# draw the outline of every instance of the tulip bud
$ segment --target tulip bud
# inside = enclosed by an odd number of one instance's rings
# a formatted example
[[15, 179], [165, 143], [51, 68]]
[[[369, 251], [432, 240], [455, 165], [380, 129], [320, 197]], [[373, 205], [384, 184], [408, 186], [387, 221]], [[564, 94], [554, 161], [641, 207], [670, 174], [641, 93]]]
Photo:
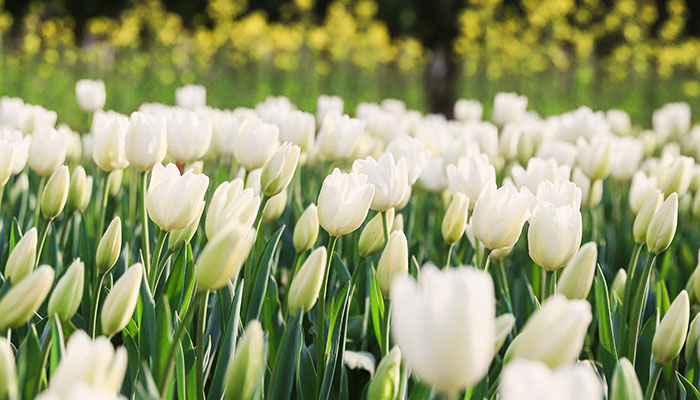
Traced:
[[378, 263], [377, 272], [377, 278], [379, 286], [385, 298], [390, 298], [390, 290], [392, 281], [398, 276], [408, 274], [408, 245], [406, 237], [403, 231], [393, 231], [390, 236], [388, 243], [383, 250]]
[[690, 362], [692, 356], [698, 357], [700, 355], [696, 354], [693, 354], [697, 352], [697, 345], [700, 338], [700, 314], [697, 314], [690, 324], [690, 327], [687, 335], [685, 347], [685, 357], [686, 363]]
[[56, 313], [61, 321], [69, 321], [77, 311], [83, 297], [84, 279], [84, 264], [80, 259], [76, 259], [70, 266], [63, 277], [59, 281], [53, 291], [49, 300], [48, 309], [49, 316]]
[[58, 216], [62, 211], [67, 201], [70, 183], [70, 178], [69, 171], [67, 166], [61, 166], [53, 172], [46, 185], [42, 194], [41, 209], [43, 217], [48, 220], [52, 220]]
[[112, 198], [118, 194], [121, 187], [123, 175], [123, 169], [118, 169], [120, 170], [115, 170], [109, 173], [107, 180], [107, 191]]
[[658, 181], [660, 190], [667, 196], [674, 192], [681, 196], [686, 193], [689, 187], [695, 163], [693, 158], [684, 156], [679, 156], [674, 159], [670, 166], [669, 166], [663, 171], [661, 173]]
[[139, 263], [131, 265], [127, 270], [117, 281], [107, 296], [102, 307], [101, 316], [101, 321], [102, 333], [110, 337], [125, 328], [131, 318], [136, 306], [143, 274], [143, 266]]
[[168, 247], [169, 251], [174, 251], [178, 249], [187, 242], [188, 244], [196, 232], [200, 222], [203, 211], [205, 207], [205, 203], [206, 202], [202, 201], [199, 213], [198, 212], [197, 216], [189, 225], [182, 229], [173, 231], [170, 234], [168, 238]]
[[442, 235], [444, 240], [450, 245], [451, 245], [459, 241], [463, 234], [467, 223], [470, 199], [463, 194], [464, 193], [456, 192], [453, 197], [443, 219], [442, 226]]
[[261, 375], [265, 368], [264, 358], [266, 345], [262, 328], [259, 321], [251, 320], [246, 328], [241, 340], [236, 347], [235, 353], [230, 360], [226, 371], [225, 386], [225, 399], [230, 400], [247, 400], [252, 399], [258, 386], [261, 381]]
[[12, 287], [0, 301], [0, 331], [4, 331], [9, 328], [16, 328], [21, 326], [29, 320], [39, 308], [46, 298], [51, 289], [54, 277], [54, 271], [49, 265], [42, 265], [17, 284]]
[[265, 223], [269, 223], [274, 221], [280, 217], [284, 211], [287, 205], [288, 195], [286, 189], [278, 194], [268, 199], [267, 203], [263, 210], [262, 221]]
[[11, 399], [17, 398], [17, 373], [16, 369], [15, 358], [10, 341], [3, 337], [0, 337], [0, 398], [5, 398], [6, 394]]
[[638, 380], [634, 367], [627, 358], [621, 358], [617, 364], [613, 374], [611, 393], [609, 399], [612, 400], [619, 400], [642, 399], [643, 395], [642, 389]]
[[14, 285], [21, 281], [25, 277], [33, 270], [36, 262], [37, 234], [36, 228], [31, 228], [17, 243], [8, 258], [5, 268], [5, 277], [9, 278], [11, 283]]
[[654, 192], [650, 195], [641, 208], [635, 218], [633, 226], [633, 234], [635, 242], [641, 244], [645, 243], [649, 224], [656, 212], [661, 206], [663, 199], [662, 193], [658, 190], [654, 190]]
[[512, 330], [515, 324], [515, 317], [511, 314], [504, 314], [496, 318], [496, 338], [494, 350], [494, 356], [499, 352], [505, 341]]
[[570, 300], [579, 299], [586, 299], [591, 288], [595, 274], [597, 262], [597, 248], [595, 242], [588, 242], [582, 246], [574, 257], [573, 256], [563, 271], [557, 285], [557, 292], [563, 294]]
[[[385, 245], [385, 237], [383, 231], [382, 213], [377, 213], [365, 226], [362, 231], [358, 242], [359, 254], [363, 257], [367, 257], [382, 249]], [[395, 212], [393, 208], [386, 211], [387, 225], [392, 227], [395, 217]]]
[[290, 182], [296, 170], [300, 154], [300, 150], [299, 146], [294, 145], [286, 141], [269, 160], [264, 165], [261, 175], [261, 188], [264, 195], [270, 197], [277, 195], [286, 189]]
[[675, 299], [662, 319], [654, 334], [652, 345], [652, 352], [655, 362], [663, 365], [671, 361], [678, 356], [685, 342], [688, 329], [690, 308], [689, 300], [687, 292], [684, 289]]
[[375, 373], [370, 382], [367, 391], [367, 398], [375, 400], [394, 400], [398, 398], [400, 390], [400, 374], [401, 352], [398, 346], [394, 346], [391, 350], [380, 362]]
[[87, 176], [84, 167], [80, 165], [76, 167], [71, 175], [70, 180], [68, 196], [66, 206], [67, 213], [72, 213], [76, 211], [82, 211], [80, 207], [88, 185]]
[[102, 238], [101, 238], [97, 248], [95, 262], [97, 269], [102, 273], [109, 271], [116, 262], [119, 256], [121, 248], [121, 220], [117, 215], [110, 223]]
[[403, 231], [404, 229], [404, 221], [403, 214], [397, 214], [392, 224], [388, 224], [390, 227], [390, 232], [393, 232], [398, 230]]
[[293, 242], [296, 253], [301, 253], [307, 251], [313, 246], [317, 239], [319, 231], [318, 211], [316, 205], [312, 203], [306, 209], [299, 218], [294, 228], [293, 237]]
[[296, 315], [301, 310], [306, 313], [313, 307], [317, 300], [322, 283], [327, 260], [327, 255], [326, 248], [321, 246], [311, 253], [293, 279], [289, 288], [288, 301], [288, 308], [291, 315]]
[[584, 300], [567, 300], [563, 295], [557, 294], [543, 302], [541, 308], [531, 315], [523, 329], [515, 338], [508, 349], [505, 357], [506, 361], [517, 358], [522, 358], [540, 361], [546, 364], [551, 368], [557, 368], [575, 361], [582, 349], [587, 329], [592, 319], [590, 303]]
[[[519, 191], [512, 185], [506, 185], [497, 189], [495, 182], [487, 182], [484, 187], [474, 207], [471, 223], [475, 235], [485, 247], [492, 250], [514, 246], [520, 236], [524, 224], [530, 214], [529, 209], [532, 198], [531, 193], [526, 189]], [[575, 185], [571, 184], [572, 189], [576, 189]]]
[[201, 252], [196, 262], [195, 269], [195, 280], [200, 291], [219, 289], [237, 276], [251, 249], [255, 238], [255, 230], [239, 224], [233, 224], [225, 230], [218, 233], [209, 241]]
[[654, 215], [649, 223], [646, 237], [646, 241], [649, 251], [654, 254], [659, 254], [668, 248], [672, 241], [676, 231], [678, 219], [678, 194], [672, 193], [664, 202]]
[[621, 302], [624, 296], [624, 292], [627, 281], [627, 272], [623, 269], [619, 269], [613, 280], [611, 287], [611, 295], [616, 296]]

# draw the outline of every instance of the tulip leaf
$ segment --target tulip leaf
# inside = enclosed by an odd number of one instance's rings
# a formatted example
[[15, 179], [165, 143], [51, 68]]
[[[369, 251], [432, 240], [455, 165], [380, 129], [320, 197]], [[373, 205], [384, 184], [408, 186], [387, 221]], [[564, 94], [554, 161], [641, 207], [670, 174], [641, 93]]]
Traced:
[[318, 377], [315, 368], [311, 352], [307, 346], [302, 343], [298, 369], [296, 376], [296, 389], [297, 398], [301, 400], [314, 400], [316, 393], [317, 381]]
[[[157, 324], [156, 319], [156, 306], [147, 282], [147, 274], [145, 269], [142, 278], [139, 292], [142, 308], [142, 315], [139, 333], [138, 332], [140, 350], [142, 355], [146, 357], [153, 355], [156, 347]], [[157, 363], [154, 365], [161, 365]]]
[[277, 283], [274, 277], [270, 274], [266, 296], [263, 309], [262, 324], [268, 334], [268, 361], [273, 362], [276, 357], [276, 352], [284, 330], [284, 318], [282, 314], [282, 308], [279, 299], [279, 291]]
[[175, 378], [174, 380], [176, 384], [177, 398], [180, 399], [187, 399], [187, 386], [186, 373], [184, 353], [183, 348], [181, 343], [178, 343], [178, 348], [176, 356], [175, 365]]
[[135, 388], [136, 398], [143, 399], [153, 400], [157, 400], [161, 398], [147, 362], [143, 359], [139, 373], [139, 378], [136, 384]]
[[59, 363], [65, 352], [64, 338], [62, 325], [57, 313], [56, 315], [55, 313], [51, 319], [51, 331], [52, 337], [49, 368], [50, 375], [52, 375]]
[[37, 393], [34, 392], [35, 385], [39, 381], [44, 370], [45, 363], [42, 363], [42, 351], [41, 346], [35, 325], [30, 325], [28, 334], [20, 346], [17, 356], [18, 361], [17, 368], [19, 387], [22, 391], [22, 398], [32, 399]]
[[[224, 381], [225, 375], [229, 360], [234, 355], [240, 322], [240, 313], [243, 285], [238, 285], [233, 299], [233, 303], [230, 309], [225, 333], [221, 343], [213, 376], [208, 395], [207, 397], [213, 399], [220, 399], [223, 395]], [[233, 291], [232, 283], [229, 283], [228, 290]], [[221, 290], [227, 290], [226, 288]]]
[[247, 310], [245, 320], [246, 324], [253, 319], [259, 319], [262, 311], [264, 300], [267, 288], [268, 278], [272, 269], [279, 241], [285, 228], [283, 224], [272, 236], [267, 243], [262, 258], [261, 258], [255, 279], [253, 288]]
[[338, 398], [344, 365], [344, 359], [348, 321], [350, 292], [351, 288], [350, 283], [346, 283], [337, 295], [334, 302], [333, 312], [329, 329], [331, 333], [329, 340], [326, 346], [326, 363], [319, 398], [327, 400], [333, 398]]
[[598, 324], [598, 333], [601, 344], [608, 353], [613, 356], [615, 363], [617, 363], [618, 357], [617, 348], [614, 335], [608, 289], [602, 270], [599, 263], [596, 268], [595, 285], [595, 303], [596, 305], [595, 312]]
[[637, 352], [634, 367], [642, 387], [646, 387], [649, 379], [649, 373], [651, 365], [651, 360], [652, 356], [651, 352], [653, 337], [659, 322], [659, 312], [657, 309], [654, 314], [647, 320], [640, 331], [639, 338], [637, 345]]
[[340, 280], [340, 284], [343, 285], [348, 282], [352, 280], [352, 277], [348, 269], [338, 252], [334, 252], [334, 262], [331, 264]]
[[295, 317], [289, 316], [287, 322], [274, 365], [270, 382], [268, 389], [268, 394], [267, 398], [274, 399], [287, 399], [291, 396], [294, 379], [299, 357], [301, 340], [301, 323], [303, 316], [303, 312], [299, 312]]
[[700, 393], [696, 387], [685, 377], [677, 371], [675, 373], [679, 389], [681, 393], [681, 399], [689, 399], [700, 400]]
[[[158, 383], [164, 378], [161, 374], [167, 370], [166, 359], [168, 351], [172, 345], [173, 339], [171, 336], [172, 316], [167, 295], [163, 295], [158, 301], [155, 312], [156, 318], [155, 324], [157, 328], [154, 345], [152, 348], [152, 359], [154, 377]], [[144, 313], [144, 319], [147, 314], [148, 313]]]
[[381, 336], [382, 328], [382, 324], [384, 316], [384, 301], [380, 289], [379, 289], [376, 275], [376, 271], [372, 265], [369, 265], [370, 271], [370, 309], [375, 336], [381, 348], [382, 344]]

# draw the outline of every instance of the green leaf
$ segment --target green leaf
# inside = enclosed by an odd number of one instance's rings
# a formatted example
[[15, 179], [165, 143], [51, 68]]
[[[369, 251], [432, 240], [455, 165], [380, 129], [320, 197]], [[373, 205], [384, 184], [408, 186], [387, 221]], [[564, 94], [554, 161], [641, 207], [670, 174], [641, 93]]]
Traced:
[[613, 328], [608, 289], [602, 270], [598, 264], [596, 268], [595, 285], [595, 312], [598, 323], [598, 333], [601, 344], [606, 351], [613, 356], [615, 363], [617, 363], [618, 357]]
[[62, 357], [65, 352], [65, 348], [62, 324], [57, 314], [54, 314], [51, 320], [51, 335], [52, 333], [51, 349], [49, 361], [49, 368], [50, 374], [53, 374], [60, 361]]
[[335, 252], [334, 257], [334, 262], [331, 264], [340, 280], [340, 285], [343, 285], [348, 282], [352, 280], [352, 277], [347, 267], [340, 256], [338, 252]]
[[299, 362], [296, 377], [296, 389], [297, 398], [301, 400], [313, 400], [316, 395], [317, 380], [318, 378], [315, 368], [311, 352], [306, 345], [302, 344]]
[[142, 311], [142, 318], [138, 335], [141, 352], [148, 362], [148, 357], [153, 354], [156, 347], [157, 322], [156, 321], [156, 306], [147, 282], [147, 275], [145, 269], [143, 275], [141, 282], [139, 294], [143, 310]]
[[652, 342], [655, 331], [659, 321], [659, 313], [657, 309], [654, 314], [647, 320], [640, 331], [639, 338], [637, 345], [637, 353], [634, 366], [642, 388], [646, 387], [649, 379], [649, 374], [651, 363], [652, 353], [651, 355]]
[[384, 301], [377, 282], [376, 271], [373, 266], [369, 265], [370, 271], [370, 309], [374, 333], [381, 350], [382, 342], [381, 338], [382, 326], [384, 315]]
[[[163, 378], [162, 374], [167, 370], [166, 361], [167, 354], [172, 344], [173, 340], [171, 331], [172, 327], [172, 316], [167, 295], [163, 295], [158, 301], [156, 308], [156, 333], [154, 345], [152, 348], [152, 366], [156, 381], [160, 382]], [[144, 320], [146, 314], [144, 312]]]
[[[688, 398], [696, 400], [700, 400], [700, 393], [694, 385], [686, 378], [677, 371], [675, 373], [679, 389], [681, 392], [681, 398], [684, 399]], [[686, 396], [691, 395], [688, 397]]]
[[340, 291], [335, 299], [332, 317], [330, 327], [331, 334], [326, 349], [326, 363], [319, 398], [327, 400], [333, 398], [338, 398], [338, 393], [344, 365], [344, 353], [345, 349], [349, 309], [350, 289], [349, 281]]
[[255, 279], [254, 284], [246, 314], [245, 324], [254, 319], [259, 319], [263, 306], [263, 302], [266, 293], [268, 280], [274, 261], [274, 256], [277, 250], [278, 243], [285, 228], [283, 224], [273, 235], [268, 241], [259, 265]]
[[[207, 398], [212, 399], [220, 399], [223, 395], [224, 380], [228, 362], [233, 356], [235, 352], [238, 330], [240, 323], [240, 314], [243, 285], [238, 285], [234, 298], [233, 305], [230, 309], [226, 331], [220, 345], [215, 369]], [[232, 284], [229, 283], [230, 290], [233, 290]]]
[[32, 399], [38, 393], [34, 393], [34, 388], [40, 379], [44, 369], [44, 363], [42, 363], [42, 351], [41, 346], [35, 325], [30, 325], [28, 334], [20, 346], [17, 357], [18, 375], [19, 388], [22, 392], [22, 398], [27, 399]]
[[268, 399], [289, 399], [291, 395], [294, 378], [300, 352], [301, 334], [301, 322], [303, 318], [303, 312], [299, 312], [295, 317], [288, 317], [287, 323], [272, 371], [272, 375], [268, 389]]

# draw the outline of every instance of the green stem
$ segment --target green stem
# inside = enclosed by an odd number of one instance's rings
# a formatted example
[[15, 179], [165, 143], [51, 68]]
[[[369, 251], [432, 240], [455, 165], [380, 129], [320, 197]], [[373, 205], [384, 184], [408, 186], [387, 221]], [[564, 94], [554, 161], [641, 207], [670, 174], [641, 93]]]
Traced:
[[652, 367], [651, 376], [646, 388], [644, 396], [644, 400], [649, 400], [653, 399], [656, 388], [661, 374], [663, 370], [663, 366], [655, 362]]
[[317, 301], [317, 317], [316, 338], [317, 362], [318, 382], [322, 382], [323, 370], [325, 363], [325, 345], [326, 341], [325, 334], [325, 308], [327, 288], [329, 271], [331, 266], [334, 255], [335, 247], [338, 237], [330, 236], [328, 248], [329, 250], [328, 256], [324, 272], [322, 284], [319, 297]]
[[97, 233], [101, 236], [103, 233], [104, 226], [109, 196], [108, 191], [108, 176], [106, 173], [103, 178], [102, 185], [102, 198], [98, 223]]
[[52, 220], [48, 220], [44, 223], [42, 223], [42, 227], [41, 238], [39, 245], [36, 259], [35, 264], [35, 268], [39, 265], [43, 251], [43, 250], [49, 229], [50, 231]]
[[293, 282], [294, 277], [296, 276], [301, 265], [301, 261], [302, 257], [301, 258], [301, 253], [296, 253], [294, 258], [292, 274], [290, 278], [290, 284], [292, 280]]
[[383, 336], [382, 339], [382, 357], [389, 353], [390, 333], [391, 304], [390, 300], [386, 299], [384, 301], [383, 331], [382, 329]]
[[63, 226], [61, 231], [61, 235], [59, 243], [59, 248], [64, 251], [67, 245], [67, 241], [68, 233], [70, 230], [72, 224], [71, 223], [75, 212], [71, 212], [71, 213], [67, 215], [64, 221]]
[[446, 258], [445, 267], [445, 268], [449, 268], [450, 267], [451, 257], [453, 250], [454, 246], [454, 242], [453, 244], [450, 244], [448, 250]]
[[[165, 241], [168, 232], [161, 230], [155, 251], [152, 261], [156, 263], [157, 266], [160, 265], [160, 258], [162, 250], [164, 246]], [[157, 276], [156, 273], [157, 268], [152, 268], [150, 272], [148, 281], [152, 289], [154, 289], [155, 280]]]
[[383, 234], [385, 242], [385, 246], [388, 245], [389, 239], [389, 235], [388, 216], [387, 211], [383, 211], [385, 212], [379, 212], [382, 214], [382, 218]]
[[106, 274], [99, 272], [99, 277], [97, 274], [94, 281], [97, 285], [95, 289], [96, 290], [95, 295], [93, 300], [91, 316], [90, 322], [91, 336], [94, 339], [96, 335], [96, 324], [100, 297], [102, 288]]
[[[52, 344], [52, 336], [50, 333], [46, 338], [42, 351], [41, 355], [41, 359], [40, 369], [44, 369], [48, 360], [49, 355]], [[35, 394], [35, 395], [39, 393], [41, 383], [43, 379], [36, 379], [33, 389], [31, 393]]]
[[206, 291], [201, 301], [199, 308], [199, 314], [197, 330], [197, 339], [196, 350], [197, 354], [196, 371], [197, 398], [201, 400], [205, 399], [204, 392], [204, 335], [206, 328], [207, 306], [208, 305], [209, 291]]
[[[627, 269], [628, 276], [623, 293], [623, 305], [621, 311], [621, 315], [620, 319], [623, 329], [626, 328], [628, 321], [628, 316], [630, 304], [632, 300], [632, 281], [633, 283], [638, 269], [636, 268], [643, 245], [639, 243], [635, 243], [632, 254], [629, 261]], [[622, 349], [626, 349], [627, 343], [627, 339], [626, 335], [622, 335]]]
[[556, 293], [557, 275], [556, 271], [547, 271], [545, 276], [546, 280], [546, 297], [550, 297], [554, 295]]
[[146, 203], [148, 180], [148, 173], [147, 171], [143, 173], [142, 180], [142, 197], [141, 201], [142, 205], [142, 233], [141, 237], [142, 241], [142, 252], [146, 273], [151, 274], [150, 242], [148, 214]]
[[512, 302], [506, 272], [504, 261], [500, 260], [498, 263], [498, 268], [496, 272], [500, 282], [502, 294], [508, 310], [511, 313], [513, 313]]
[[490, 258], [491, 250], [485, 249], [485, 253], [483, 259], [483, 267], [482, 269], [487, 273], [490, 265]]
[[629, 322], [629, 328], [627, 332], [627, 356], [633, 365], [635, 364], [636, 354], [636, 350], [643, 309], [646, 302], [646, 293], [648, 289], [651, 272], [655, 264], [656, 256], [650, 253], [647, 257], [644, 268], [641, 272], [641, 276], [637, 288], [632, 288], [633, 292], [630, 304], [623, 307], [633, 307]]
[[36, 196], [36, 201], [33, 222], [35, 226], [39, 223], [39, 219], [41, 207], [41, 200], [46, 182], [46, 177], [42, 176], [40, 180], [39, 187]]

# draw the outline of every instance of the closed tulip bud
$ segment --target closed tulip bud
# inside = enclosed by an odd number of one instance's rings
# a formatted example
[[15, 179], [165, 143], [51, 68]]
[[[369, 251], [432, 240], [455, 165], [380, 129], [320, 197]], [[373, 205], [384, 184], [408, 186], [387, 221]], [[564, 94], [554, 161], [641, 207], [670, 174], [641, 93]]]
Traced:
[[300, 150], [299, 146], [294, 145], [286, 141], [269, 160], [264, 165], [261, 175], [261, 188], [264, 195], [270, 197], [277, 195], [286, 189], [290, 182], [296, 170], [300, 154]]
[[122, 244], [121, 233], [121, 222], [120, 217], [117, 216], [112, 220], [99, 242], [98, 245], [95, 258], [95, 264], [98, 270], [102, 273], [108, 272], [116, 262], [119, 256]]
[[164, 167], [161, 163], [154, 165], [146, 199], [148, 214], [152, 221], [165, 231], [171, 231], [185, 228], [196, 218], [199, 211], [199, 206], [203, 200], [210, 179], [205, 174], [194, 174], [190, 170], [181, 175], [177, 167], [171, 163]]
[[365, 220], [374, 195], [374, 186], [368, 183], [366, 175], [354, 173], [343, 173], [336, 167], [332, 173], [324, 179], [317, 202], [320, 225], [332, 236], [337, 237], [351, 233], [360, 227]]
[[609, 400], [619, 400], [642, 399], [643, 395], [642, 389], [638, 380], [634, 367], [627, 358], [621, 358], [617, 364], [613, 373], [612, 386]]
[[69, 321], [77, 311], [83, 298], [84, 278], [84, 263], [79, 259], [75, 259], [64, 275], [59, 281], [53, 291], [49, 299], [48, 310], [49, 315], [57, 314], [61, 321]]
[[698, 357], [697, 350], [697, 345], [700, 338], [700, 314], [696, 314], [695, 318], [692, 321], [687, 335], [685, 347], [685, 357], [686, 363], [690, 362], [692, 356]]
[[[359, 252], [362, 257], [367, 257], [384, 248], [386, 243], [383, 228], [382, 213], [377, 213], [365, 226], [361, 232], [358, 244]], [[394, 209], [390, 209], [385, 212], [388, 226], [393, 226], [395, 218], [395, 213]]]
[[162, 162], [167, 152], [167, 126], [165, 117], [162, 115], [152, 115], [140, 112], [135, 112], [131, 114], [129, 121], [129, 127], [125, 138], [126, 156], [130, 165], [141, 171], [150, 171], [156, 163]]
[[393, 223], [389, 223], [390, 228], [390, 232], [396, 231], [398, 230], [403, 231], [404, 229], [404, 221], [403, 214], [398, 214], [394, 219]]
[[597, 248], [595, 242], [588, 242], [581, 247], [564, 269], [558, 281], [557, 288], [557, 292], [562, 294], [571, 300], [578, 299], [586, 299], [590, 291], [595, 274], [597, 262]]
[[623, 269], [619, 269], [613, 280], [611, 287], [611, 295], [615, 296], [621, 301], [623, 300], [624, 294], [625, 289], [627, 281], [627, 272]]
[[36, 261], [36, 252], [38, 236], [36, 228], [31, 228], [17, 243], [7, 259], [5, 270], [5, 277], [10, 279], [10, 282], [14, 285], [21, 281], [25, 277], [30, 274], [34, 268]]
[[664, 251], [670, 246], [676, 231], [678, 219], [678, 195], [674, 193], [668, 197], [654, 215], [649, 223], [646, 237], [646, 241], [649, 251], [654, 254], [658, 254]]
[[41, 206], [42, 215], [48, 220], [54, 220], [63, 210], [67, 201], [70, 184], [70, 174], [67, 166], [60, 166], [50, 177], [42, 193]]
[[582, 349], [587, 329], [592, 319], [590, 303], [584, 300], [568, 300], [562, 295], [556, 294], [545, 301], [539, 310], [532, 314], [519, 334], [515, 338], [506, 352], [505, 360], [520, 358], [540, 361], [546, 364], [551, 368], [555, 368], [572, 363], [576, 360]]
[[189, 243], [196, 232], [199, 226], [202, 214], [205, 207], [205, 203], [203, 200], [201, 206], [197, 216], [189, 225], [182, 229], [171, 232], [168, 238], [168, 248], [170, 251], [174, 251], [178, 249], [186, 243]]
[[504, 314], [496, 318], [496, 338], [494, 350], [494, 355], [498, 353], [505, 342], [505, 341], [512, 330], [515, 324], [515, 317], [511, 314]]
[[530, 214], [529, 207], [532, 197], [527, 190], [518, 191], [513, 185], [505, 185], [497, 190], [495, 182], [487, 182], [475, 204], [471, 223], [475, 235], [485, 247], [492, 250], [514, 246], [520, 236], [523, 226]]
[[195, 280], [200, 291], [211, 290], [216, 290], [222, 287], [237, 276], [251, 249], [255, 238], [255, 230], [244, 225], [235, 224], [220, 232], [209, 241], [199, 255], [195, 267]]
[[312, 252], [294, 277], [289, 288], [288, 301], [288, 309], [292, 315], [296, 315], [299, 311], [308, 312], [316, 303], [322, 283], [327, 260], [327, 252], [325, 247], [321, 246]]
[[107, 296], [101, 310], [101, 323], [102, 333], [108, 336], [112, 336], [126, 327], [132, 316], [136, 306], [137, 302], [143, 274], [143, 266], [139, 262], [129, 267], [123, 275], [117, 280], [112, 289]]
[[10, 328], [16, 328], [25, 324], [34, 314], [39, 308], [46, 298], [52, 286], [54, 277], [54, 271], [49, 265], [42, 265], [17, 284], [12, 287], [0, 301], [0, 331], [4, 331]]
[[663, 365], [671, 361], [678, 356], [685, 342], [688, 329], [690, 313], [690, 306], [687, 292], [684, 289], [675, 299], [662, 319], [655, 332], [652, 343], [652, 354], [656, 363]]
[[71, 213], [78, 211], [82, 211], [81, 206], [86, 191], [92, 189], [88, 189], [88, 180], [84, 167], [79, 165], [74, 170], [70, 178], [69, 191], [66, 206], [66, 212]]
[[15, 148], [13, 144], [8, 142], [2, 142], [0, 145], [0, 186], [4, 187], [11, 175], [12, 175], [15, 155]]
[[288, 197], [287, 191], [285, 190], [274, 196], [269, 198], [263, 210], [262, 221], [265, 223], [273, 222], [281, 216], [286, 208]]
[[293, 232], [293, 243], [296, 253], [302, 253], [312, 248], [317, 239], [319, 231], [319, 226], [318, 211], [316, 205], [312, 203], [306, 209], [298, 219]]
[[107, 191], [111, 197], [116, 196], [121, 188], [123, 176], [123, 170], [115, 170], [109, 173], [107, 180]]
[[445, 213], [442, 223], [442, 235], [445, 242], [451, 245], [459, 241], [463, 235], [467, 224], [470, 199], [462, 193], [458, 192], [454, 194], [454, 195]]
[[85, 79], [77, 81], [75, 89], [78, 104], [83, 111], [91, 113], [104, 107], [106, 99], [106, 92], [104, 82], [101, 80], [92, 80]]
[[379, 286], [385, 298], [389, 298], [392, 281], [399, 276], [408, 274], [408, 245], [406, 237], [403, 231], [393, 231], [389, 237], [388, 243], [383, 250], [378, 263], [377, 272], [377, 278]]
[[216, 233], [224, 229], [229, 225], [233, 223], [237, 223], [252, 227], [255, 221], [260, 205], [260, 198], [252, 188], [244, 188], [243, 179], [237, 178], [229, 182], [224, 182], [219, 185], [214, 193], [207, 211], [205, 222], [205, 232], [208, 239], [212, 239]]
[[633, 226], [633, 234], [635, 242], [641, 244], [645, 243], [647, 238], [647, 233], [650, 222], [657, 211], [660, 208], [663, 201], [663, 194], [658, 190], [654, 190], [654, 191], [645, 202], [637, 214]]
[[674, 159], [672, 163], [663, 170], [659, 175], [659, 189], [667, 196], [674, 192], [678, 194], [679, 196], [685, 194], [688, 190], [692, 176], [693, 170], [695, 163], [693, 158], [684, 156], [679, 156]]
[[582, 235], [582, 217], [580, 211], [569, 205], [556, 207], [548, 203], [540, 203], [535, 209], [530, 219], [530, 226], [528, 232], [528, 246], [530, 258], [547, 271], [553, 271], [566, 265], [573, 255], [578, 251]]
[[266, 347], [264, 333], [258, 320], [252, 320], [248, 325], [239, 343], [237, 344], [235, 353], [230, 360], [226, 371], [225, 386], [225, 399], [230, 400], [247, 400], [252, 399], [258, 386], [261, 381], [261, 375], [265, 368], [264, 356]]
[[367, 391], [367, 398], [375, 400], [394, 400], [398, 399], [400, 388], [400, 378], [401, 350], [395, 345], [391, 350], [380, 362], [369, 384]]
[[17, 398], [17, 373], [16, 369], [15, 358], [10, 341], [3, 337], [0, 337], [0, 397], [4, 398], [6, 395], [11, 399]]

